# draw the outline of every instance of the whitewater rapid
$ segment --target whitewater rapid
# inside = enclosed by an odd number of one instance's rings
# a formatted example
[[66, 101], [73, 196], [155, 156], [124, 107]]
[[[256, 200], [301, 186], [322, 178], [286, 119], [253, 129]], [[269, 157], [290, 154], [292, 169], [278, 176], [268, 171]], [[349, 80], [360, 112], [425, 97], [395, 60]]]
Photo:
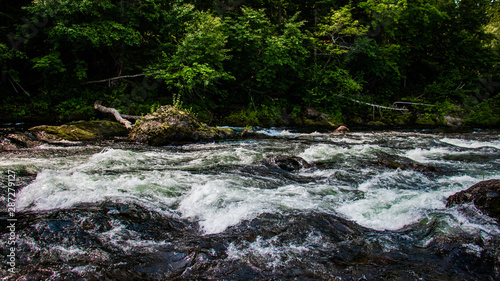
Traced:
[[[454, 137], [408, 132], [393, 133], [385, 132], [363, 132], [340, 135], [331, 135], [323, 133], [296, 133], [281, 129], [260, 131], [273, 137], [265, 140], [231, 141], [170, 147], [145, 149], [102, 148], [98, 153], [69, 157], [40, 158], [20, 156], [1, 159], [1, 168], [26, 167], [37, 171], [36, 179], [20, 191], [17, 202], [18, 210], [42, 211], [71, 208], [83, 203], [110, 202], [136, 203], [148, 209], [198, 222], [202, 231], [207, 234], [222, 232], [229, 227], [254, 218], [264, 213], [277, 213], [291, 210], [324, 212], [340, 215], [361, 225], [376, 230], [395, 230], [434, 217], [446, 220], [450, 227], [461, 227], [470, 230], [475, 223], [456, 210], [445, 208], [446, 198], [480, 181], [500, 177], [498, 153], [499, 141], [470, 140]], [[297, 171], [290, 177], [279, 171], [259, 173], [263, 157], [279, 154], [299, 156], [318, 167]], [[382, 153], [405, 157], [419, 163], [438, 167], [443, 173], [430, 175], [415, 171], [380, 167], [374, 164]], [[38, 149], [76, 149], [46, 146]], [[498, 229], [492, 226], [491, 233], [498, 233]]]

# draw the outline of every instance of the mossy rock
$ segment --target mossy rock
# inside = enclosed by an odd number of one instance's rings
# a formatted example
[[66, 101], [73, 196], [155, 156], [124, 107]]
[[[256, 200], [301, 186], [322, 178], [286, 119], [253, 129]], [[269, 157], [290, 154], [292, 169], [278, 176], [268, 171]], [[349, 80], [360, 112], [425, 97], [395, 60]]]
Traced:
[[133, 127], [129, 135], [129, 140], [139, 142], [146, 143], [157, 146], [170, 144], [178, 142], [189, 142], [209, 140], [232, 138], [237, 136], [233, 130], [224, 128], [211, 127], [201, 122], [194, 116], [186, 111], [175, 108], [171, 106], [161, 106], [156, 112], [147, 115], [137, 121]]
[[37, 135], [49, 135], [49, 140], [61, 139], [73, 141], [82, 141], [102, 139], [111, 138], [115, 136], [127, 136], [128, 130], [123, 125], [117, 122], [102, 120], [96, 120], [94, 121], [79, 121], [57, 126], [53, 126], [43, 125], [30, 128], [29, 130]]

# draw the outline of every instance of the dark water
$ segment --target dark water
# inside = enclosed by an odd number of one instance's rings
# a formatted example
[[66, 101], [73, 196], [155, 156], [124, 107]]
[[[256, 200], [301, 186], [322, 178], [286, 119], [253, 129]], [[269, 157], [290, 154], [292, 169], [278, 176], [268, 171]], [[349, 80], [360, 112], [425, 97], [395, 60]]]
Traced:
[[[69, 144], [56, 146], [46, 145], [37, 148], [0, 155], [3, 187], [9, 184], [8, 173], [16, 174], [15, 232], [9, 227], [8, 192], [2, 188], [2, 259], [0, 273], [7, 280], [369, 280], [500, 280], [500, 229], [498, 223], [483, 214], [472, 205], [445, 208], [447, 197], [483, 179], [500, 178], [500, 143], [498, 131], [478, 131], [458, 134], [427, 131], [397, 132], [359, 132], [333, 136], [323, 133], [298, 133], [280, 130], [266, 130], [269, 139], [234, 141], [157, 148], [120, 143]], [[277, 155], [299, 156], [312, 165], [295, 171], [288, 171], [262, 161]], [[14, 271], [9, 263], [11, 232], [16, 234]]]

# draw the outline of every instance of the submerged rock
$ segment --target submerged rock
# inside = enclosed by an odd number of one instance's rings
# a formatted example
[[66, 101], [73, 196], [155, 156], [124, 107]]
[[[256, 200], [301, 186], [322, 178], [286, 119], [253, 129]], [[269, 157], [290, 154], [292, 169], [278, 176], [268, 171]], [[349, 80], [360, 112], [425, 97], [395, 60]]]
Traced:
[[176, 142], [209, 140], [231, 138], [236, 137], [236, 133], [231, 129], [211, 127], [201, 122], [191, 114], [168, 105], [160, 107], [156, 112], [147, 115], [137, 121], [129, 134], [129, 140], [146, 143], [159, 146], [169, 144]]
[[36, 137], [44, 141], [48, 141], [49, 142], [63, 139], [71, 141], [81, 141], [103, 139], [110, 138], [116, 136], [125, 136], [129, 131], [121, 124], [117, 122], [102, 120], [96, 120], [94, 121], [79, 121], [66, 124], [59, 126], [51, 126], [45, 125], [33, 127], [29, 129]]
[[476, 207], [490, 216], [500, 221], [500, 179], [491, 179], [493, 180], [482, 181], [472, 186], [466, 190], [457, 193], [451, 196], [447, 200], [447, 207], [451, 207], [455, 205], [471, 202], [473, 202]]
[[441, 172], [435, 167], [421, 164], [413, 160], [403, 157], [392, 155], [382, 154], [377, 161], [377, 165], [387, 168], [394, 169], [409, 170], [423, 173], [428, 174], [433, 174]]
[[303, 168], [309, 168], [312, 166], [307, 161], [300, 157], [295, 156], [281, 155], [272, 155], [274, 156], [267, 157], [262, 160], [261, 163], [270, 168], [274, 168], [283, 170], [288, 171], [294, 171], [299, 170]]

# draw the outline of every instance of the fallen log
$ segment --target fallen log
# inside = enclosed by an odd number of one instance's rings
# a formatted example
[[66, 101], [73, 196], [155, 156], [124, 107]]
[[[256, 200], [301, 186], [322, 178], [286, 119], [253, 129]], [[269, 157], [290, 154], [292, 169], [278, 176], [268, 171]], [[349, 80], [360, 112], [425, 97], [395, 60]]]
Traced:
[[[124, 119], [116, 109], [102, 106], [98, 100], [94, 104], [94, 109], [104, 113], [112, 114], [118, 122], [122, 124], [128, 129], [132, 129], [132, 125], [131, 122], [126, 119]], [[140, 117], [141, 116], [137, 116], [123, 115], [129, 117], [130, 120], [131, 119], [139, 119]], [[132, 117], [134, 118], [130, 118], [130, 117]]]

